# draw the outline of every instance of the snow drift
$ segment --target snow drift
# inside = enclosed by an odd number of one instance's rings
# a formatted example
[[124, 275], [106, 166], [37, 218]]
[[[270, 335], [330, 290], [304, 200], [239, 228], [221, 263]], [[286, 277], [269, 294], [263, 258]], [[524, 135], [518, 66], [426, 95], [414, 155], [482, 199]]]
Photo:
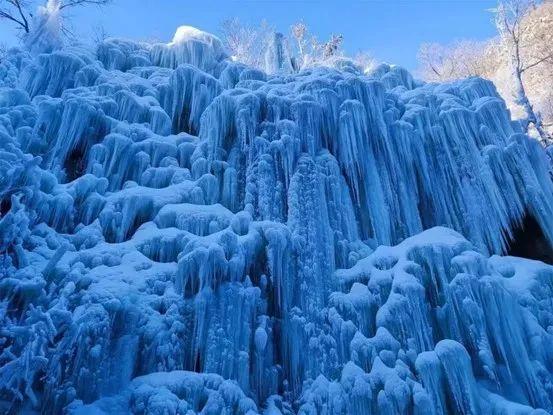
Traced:
[[446, 85], [420, 84], [400, 67], [383, 65], [367, 75], [347, 61], [336, 61], [336, 68], [318, 68], [291, 75], [279, 72], [271, 76], [227, 59], [218, 38], [187, 27], [179, 29], [172, 43], [151, 45], [110, 38], [93, 49], [67, 47], [36, 55], [13, 49], [0, 65], [0, 319], [0, 404], [3, 412], [182, 414], [526, 414], [553, 413], [553, 268], [541, 262], [504, 256], [530, 217], [548, 248], [553, 241], [553, 194], [549, 160], [539, 144], [519, 132], [491, 82], [476, 78]]

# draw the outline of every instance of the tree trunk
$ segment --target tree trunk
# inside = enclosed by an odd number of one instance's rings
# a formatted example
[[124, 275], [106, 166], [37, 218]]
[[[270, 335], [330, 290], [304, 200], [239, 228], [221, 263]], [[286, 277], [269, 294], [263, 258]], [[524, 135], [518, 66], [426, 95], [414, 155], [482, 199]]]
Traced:
[[522, 78], [523, 74], [520, 63], [520, 58], [518, 52], [518, 43], [514, 58], [515, 62], [513, 62], [516, 94], [516, 102], [523, 107], [527, 121], [527, 125], [532, 124], [535, 128], [540, 138], [540, 142], [545, 146], [549, 145], [552, 141], [551, 138], [545, 129], [540, 115], [534, 111], [534, 109], [527, 95]]
[[551, 139], [545, 129], [540, 115], [535, 112], [527, 96], [524, 86], [522, 78], [522, 74], [518, 68], [515, 72], [515, 82], [517, 98], [517, 103], [522, 106], [525, 112], [526, 117], [528, 124], [532, 124], [535, 128], [538, 133], [540, 140], [544, 146], [551, 144]]

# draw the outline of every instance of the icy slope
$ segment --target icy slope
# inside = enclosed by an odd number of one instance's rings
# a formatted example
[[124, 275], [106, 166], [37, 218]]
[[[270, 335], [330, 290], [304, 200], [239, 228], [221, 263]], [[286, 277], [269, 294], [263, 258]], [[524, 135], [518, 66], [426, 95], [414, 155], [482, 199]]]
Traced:
[[0, 66], [0, 273], [0, 408], [2, 412], [184, 414], [473, 414], [553, 414], [553, 268], [540, 262], [493, 255], [506, 253], [513, 233], [531, 217], [549, 246], [553, 240], [553, 193], [548, 158], [537, 143], [518, 133], [492, 83], [477, 78], [449, 85], [419, 85], [404, 69], [383, 65], [367, 77], [347, 61], [294, 75], [269, 75], [228, 60], [217, 38], [192, 28], [180, 28], [170, 44], [146, 45], [123, 40], [106, 40], [95, 51], [71, 47], [36, 56], [14, 49]]

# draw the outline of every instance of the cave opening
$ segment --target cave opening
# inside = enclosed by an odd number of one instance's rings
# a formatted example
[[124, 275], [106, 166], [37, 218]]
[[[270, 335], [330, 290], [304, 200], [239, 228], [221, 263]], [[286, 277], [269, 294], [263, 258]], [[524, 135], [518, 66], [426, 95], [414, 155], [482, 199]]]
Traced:
[[6, 215], [11, 209], [12, 204], [11, 202], [11, 198], [9, 195], [0, 200], [0, 217], [2, 217]]
[[520, 257], [529, 259], [538, 260], [553, 265], [553, 249], [551, 245], [547, 240], [539, 224], [531, 213], [526, 212], [522, 220], [521, 224], [517, 225], [513, 232], [511, 239], [508, 245], [507, 255]]
[[67, 181], [71, 182], [81, 176], [85, 173], [86, 166], [85, 159], [85, 150], [78, 147], [72, 151], [66, 159], [64, 165], [66, 176]]

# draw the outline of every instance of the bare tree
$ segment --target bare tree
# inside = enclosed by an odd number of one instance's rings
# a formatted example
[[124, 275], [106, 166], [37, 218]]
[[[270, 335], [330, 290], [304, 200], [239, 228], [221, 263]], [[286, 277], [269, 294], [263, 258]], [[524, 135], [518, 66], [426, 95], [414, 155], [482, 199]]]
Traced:
[[29, 33], [30, 29], [29, 21], [32, 19], [32, 15], [29, 11], [30, 3], [29, 1], [21, 0], [0, 0], [0, 19], [4, 19], [10, 21], [15, 24], [18, 28], [24, 30], [25, 33]]
[[[32, 0], [0, 0], [0, 20], [7, 20], [13, 24], [25, 34], [30, 33], [33, 19], [33, 12], [37, 6], [37, 2]], [[68, 0], [61, 2], [59, 10], [91, 5], [102, 6], [106, 5], [113, 0]]]
[[524, 76], [526, 72], [541, 65], [553, 63], [553, 47], [551, 46], [538, 50], [535, 47], [535, 40], [532, 35], [532, 26], [526, 23], [536, 6], [535, 2], [528, 0], [504, 0], [499, 3], [498, 7], [494, 9], [496, 26], [498, 30], [512, 69], [516, 101], [524, 110], [527, 126], [533, 126], [544, 145], [550, 144], [553, 139], [545, 127], [540, 113], [536, 111], [528, 96], [524, 80]]

